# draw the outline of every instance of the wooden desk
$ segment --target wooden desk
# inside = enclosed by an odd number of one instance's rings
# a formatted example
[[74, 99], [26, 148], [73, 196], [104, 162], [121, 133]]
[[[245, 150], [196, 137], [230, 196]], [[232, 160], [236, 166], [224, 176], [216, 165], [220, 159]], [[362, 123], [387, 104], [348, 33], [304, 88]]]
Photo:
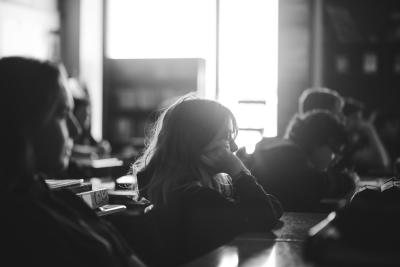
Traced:
[[220, 247], [213, 251], [184, 266], [189, 267], [206, 266], [231, 267], [244, 266], [242, 267], [262, 266], [266, 267], [281, 266], [311, 267], [312, 265], [304, 261], [302, 256], [303, 242], [307, 235], [309, 229], [327, 216], [327, 214], [315, 213], [302, 213], [286, 212], [283, 216], [279, 225], [269, 233], [250, 233], [242, 235], [238, 237], [230, 243]]

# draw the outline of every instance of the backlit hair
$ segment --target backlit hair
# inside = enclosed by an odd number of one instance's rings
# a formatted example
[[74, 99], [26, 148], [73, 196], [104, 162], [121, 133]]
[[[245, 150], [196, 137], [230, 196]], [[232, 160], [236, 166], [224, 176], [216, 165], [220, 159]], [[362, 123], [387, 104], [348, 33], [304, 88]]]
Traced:
[[321, 109], [331, 111], [336, 111], [337, 109], [341, 112], [344, 106], [345, 101], [337, 92], [328, 88], [320, 87], [313, 88], [309, 88], [303, 91], [299, 98], [299, 113], [302, 114], [309, 111], [316, 109]]
[[146, 186], [148, 199], [155, 205], [166, 204], [168, 199], [173, 191], [180, 188], [186, 188], [195, 185], [204, 186], [218, 190], [217, 179], [214, 179], [212, 174], [208, 173], [200, 158], [200, 156], [204, 153], [204, 149], [216, 135], [219, 130], [225, 125], [228, 120], [232, 121], [235, 136], [237, 133], [237, 127], [235, 119], [230, 110], [216, 101], [197, 98], [192, 93], [179, 99], [173, 104], [162, 112], [155, 124], [147, 143], [143, 154], [135, 162], [132, 167], [132, 174], [136, 175], [141, 172], [145, 172], [150, 179], [150, 183]]

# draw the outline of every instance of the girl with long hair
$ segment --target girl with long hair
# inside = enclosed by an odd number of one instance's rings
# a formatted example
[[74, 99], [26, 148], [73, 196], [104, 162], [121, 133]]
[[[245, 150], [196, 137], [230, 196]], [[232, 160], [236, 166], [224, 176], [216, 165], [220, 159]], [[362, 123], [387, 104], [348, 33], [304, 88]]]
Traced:
[[248, 231], [266, 231], [274, 226], [282, 214], [280, 203], [275, 197], [266, 193], [235, 154], [237, 147], [234, 141], [238, 131], [236, 121], [231, 111], [216, 101], [197, 98], [192, 95], [186, 95], [162, 112], [155, 124], [149, 141], [142, 155], [132, 166], [132, 173], [137, 176], [141, 194], [147, 198], [155, 206], [150, 212], [156, 223], [161, 242], [165, 245], [165, 254], [171, 263], [181, 263], [230, 240], [239, 234]]

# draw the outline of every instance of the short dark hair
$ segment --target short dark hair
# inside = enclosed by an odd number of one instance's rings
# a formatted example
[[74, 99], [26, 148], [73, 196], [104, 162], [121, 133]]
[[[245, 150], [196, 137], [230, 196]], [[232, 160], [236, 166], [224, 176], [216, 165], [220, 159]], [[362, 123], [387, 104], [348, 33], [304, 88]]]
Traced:
[[303, 91], [299, 98], [299, 113], [302, 114], [309, 111], [316, 109], [320, 109], [332, 111], [338, 106], [341, 110], [344, 105], [344, 99], [335, 91], [328, 88], [322, 88], [318, 87], [316, 88], [309, 88]]
[[311, 152], [316, 148], [327, 144], [332, 150], [337, 151], [341, 150], [347, 143], [347, 135], [344, 122], [336, 115], [324, 110], [314, 110], [305, 113], [305, 114], [294, 117], [288, 128], [288, 138], [301, 147], [305, 149], [306, 152]]

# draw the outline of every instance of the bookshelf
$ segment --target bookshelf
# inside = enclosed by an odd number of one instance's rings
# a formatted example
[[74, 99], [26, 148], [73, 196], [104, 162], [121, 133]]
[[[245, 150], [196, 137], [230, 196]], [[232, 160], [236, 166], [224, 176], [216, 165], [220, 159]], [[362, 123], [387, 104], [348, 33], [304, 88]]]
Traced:
[[354, 97], [364, 102], [372, 109], [398, 109], [398, 100], [400, 96], [400, 43], [400, 2], [393, 0], [382, 1], [376, 0], [355, 0], [351, 1], [339, 0], [326, 0], [324, 6], [324, 36], [323, 40], [324, 62], [324, 70], [323, 75], [324, 85], [333, 89], [346, 96]]
[[176, 98], [182, 95], [199, 90], [203, 81], [205, 64], [204, 60], [195, 58], [175, 59], [114, 59], [106, 58], [104, 64], [104, 99], [103, 104], [104, 108], [103, 131], [104, 137], [109, 140], [113, 148], [117, 150], [129, 145], [133, 146], [136, 148], [142, 148], [146, 129], [157, 118], [157, 111], [170, 103]]

